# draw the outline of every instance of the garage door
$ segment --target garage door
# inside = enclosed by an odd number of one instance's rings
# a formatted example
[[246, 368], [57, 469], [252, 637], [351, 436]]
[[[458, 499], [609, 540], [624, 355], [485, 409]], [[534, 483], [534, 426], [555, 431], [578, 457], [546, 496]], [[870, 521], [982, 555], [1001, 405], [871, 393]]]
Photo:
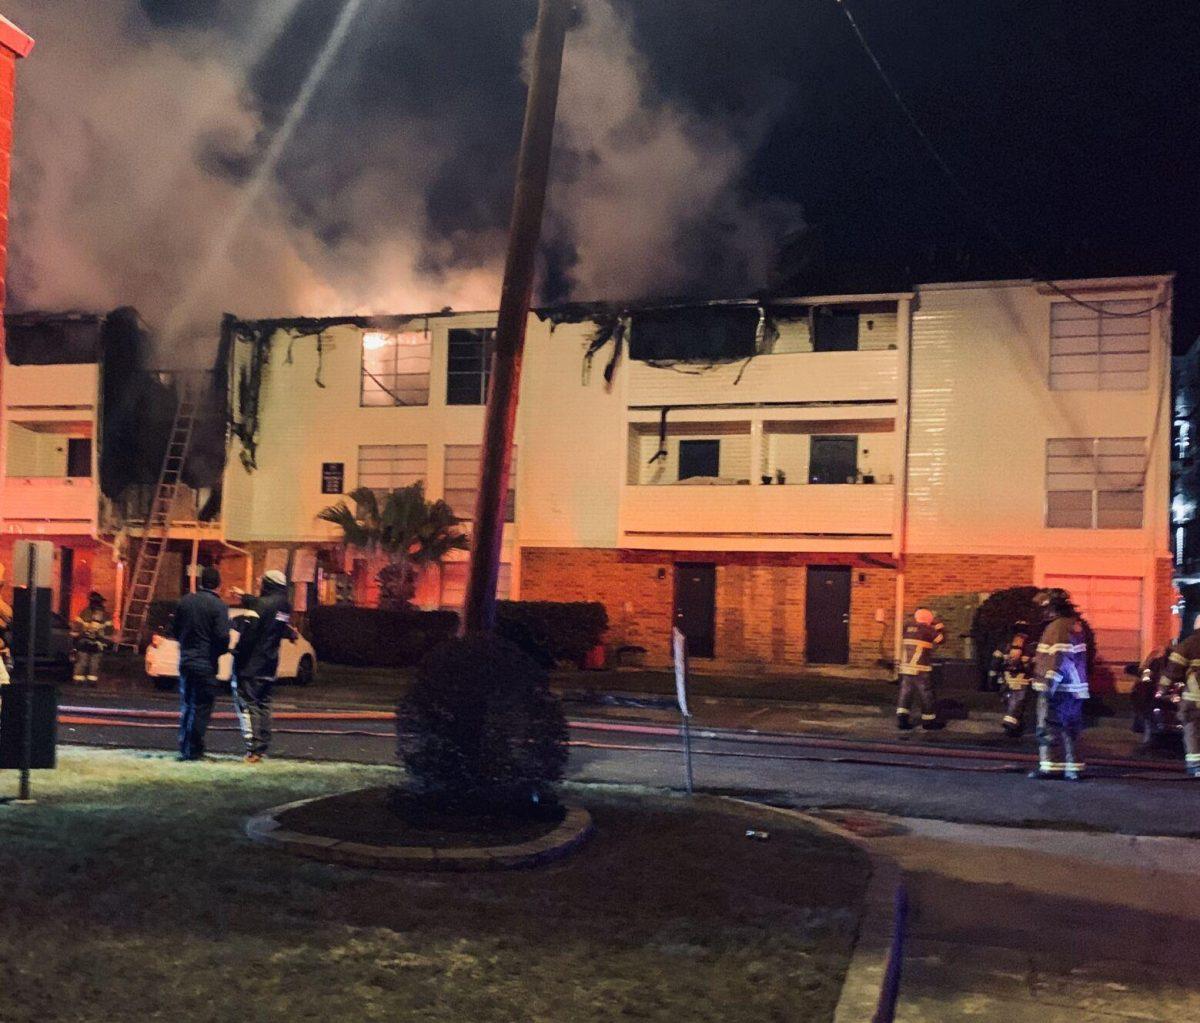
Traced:
[[1141, 624], [1142, 594], [1142, 579], [1126, 577], [1050, 575], [1045, 578], [1045, 586], [1065, 589], [1095, 631], [1097, 658], [1112, 666], [1141, 660], [1142, 647]]

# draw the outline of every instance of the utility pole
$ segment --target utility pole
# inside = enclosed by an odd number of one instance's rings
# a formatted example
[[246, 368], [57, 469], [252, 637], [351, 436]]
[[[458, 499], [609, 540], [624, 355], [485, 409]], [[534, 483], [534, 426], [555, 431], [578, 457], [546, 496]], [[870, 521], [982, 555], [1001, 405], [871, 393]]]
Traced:
[[490, 383], [462, 633], [467, 634], [492, 632], [495, 624], [496, 596], [522, 359], [545, 202], [565, 38], [572, 9], [572, 0], [540, 0], [525, 118], [520, 149], [513, 208]]

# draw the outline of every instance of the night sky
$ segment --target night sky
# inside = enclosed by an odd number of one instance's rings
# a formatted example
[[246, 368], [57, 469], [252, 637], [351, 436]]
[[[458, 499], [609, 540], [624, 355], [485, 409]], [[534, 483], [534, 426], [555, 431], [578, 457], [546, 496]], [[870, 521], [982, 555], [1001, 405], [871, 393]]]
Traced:
[[[542, 300], [582, 299], [879, 290], [938, 280], [1178, 272], [1176, 346], [1200, 335], [1200, 216], [1197, 212], [1200, 7], [1172, 0], [1033, 3], [1023, 0], [849, 0], [860, 26], [930, 138], [972, 199], [966, 203], [928, 156], [863, 53], [835, 0], [587, 0], [593, 29], [576, 33], [568, 61], [558, 152], [548, 222]], [[324, 83], [273, 178], [280, 223], [303, 264], [357, 305], [371, 305], [351, 285], [393, 225], [407, 224], [405, 271], [435, 294], [464, 274], [498, 268], [524, 95], [519, 63], [535, 0], [368, 0], [336, 73]], [[197, 130], [194, 160], [203, 176], [239, 189], [288, 109], [344, 0], [301, 0], [287, 28], [240, 72], [236, 93], [259, 127], [249, 135]], [[250, 13], [265, 7], [232, 0], [96, 0], [123, 18], [129, 48], [105, 66], [115, 76], [169, 47], [187, 59], [228, 50], [231, 69]], [[43, 286], [55, 260], [37, 242], [39, 217], [15, 215], [15, 297], [84, 302], [87, 294]], [[163, 271], [121, 265], [125, 245], [96, 257], [97, 275], [118, 283], [95, 302], [116, 296], [146, 305], [140, 291], [172, 288]], [[12, 0], [13, 16], [34, 33], [86, 18], [61, 0]], [[281, 273], [260, 302], [279, 313], [354, 311], [300, 306], [299, 291]], [[612, 93], [628, 104], [597, 116], [604, 135], [588, 136], [589, 108]], [[15, 178], [16, 199], [36, 191], [33, 172], [23, 171], [19, 112]], [[36, 112], [53, 80], [43, 69], [25, 101]], [[191, 258], [184, 252], [155, 257], [157, 268]], [[264, 313], [241, 295], [239, 312]]]

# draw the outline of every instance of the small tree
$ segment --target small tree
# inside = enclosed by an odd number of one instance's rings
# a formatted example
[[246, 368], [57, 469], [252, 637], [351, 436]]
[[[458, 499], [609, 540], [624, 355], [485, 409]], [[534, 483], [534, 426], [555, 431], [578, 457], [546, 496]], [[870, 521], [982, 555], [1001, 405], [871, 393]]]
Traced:
[[399, 702], [396, 721], [401, 759], [408, 772], [408, 794], [428, 808], [477, 815], [521, 816], [540, 813], [556, 805], [553, 783], [561, 778], [568, 754], [568, 729], [559, 701], [550, 689], [547, 673], [512, 642], [489, 635], [477, 635], [445, 642], [428, 653], [418, 667], [414, 682]]
[[469, 550], [469, 539], [459, 528], [462, 522], [444, 500], [426, 500], [423, 481], [389, 491], [381, 507], [376, 491], [366, 487], [358, 487], [348, 495], [354, 504], [353, 512], [344, 500], [322, 510], [317, 517], [340, 527], [345, 545], [365, 552], [371, 562], [382, 563], [377, 572], [382, 604], [395, 607], [407, 606], [415, 595], [417, 570], [432, 565], [440, 565], [450, 550]]

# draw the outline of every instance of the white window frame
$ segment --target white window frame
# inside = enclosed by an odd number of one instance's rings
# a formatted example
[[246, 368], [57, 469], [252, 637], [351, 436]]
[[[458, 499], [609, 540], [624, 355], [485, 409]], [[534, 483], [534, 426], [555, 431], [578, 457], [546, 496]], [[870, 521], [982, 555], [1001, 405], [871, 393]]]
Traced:
[[[1145, 522], [1145, 499], [1147, 460], [1146, 438], [1090, 438], [1049, 438], [1046, 443], [1045, 493], [1045, 524], [1047, 528], [1102, 529], [1142, 529]], [[1072, 495], [1076, 508], [1060, 498], [1056, 509], [1054, 495]], [[1068, 521], [1068, 514], [1073, 511], [1077, 514], [1073, 521]], [[1136, 504], [1136, 522], [1131, 515]]]
[[1149, 389], [1152, 364], [1152, 316], [1144, 300], [1089, 302], [1087, 306], [1069, 301], [1057, 301], [1050, 304], [1048, 383], [1051, 390], [1066, 391], [1143, 391]]
[[358, 487], [367, 487], [381, 497], [393, 490], [427, 480], [428, 462], [428, 450], [426, 445], [360, 445], [358, 449], [357, 482]]
[[[443, 496], [454, 512], [461, 519], [473, 521], [478, 491], [482, 445], [456, 444], [445, 446], [443, 456], [444, 475]], [[515, 521], [515, 497], [518, 466], [518, 447], [513, 445], [505, 521], [511, 522]]]
[[423, 407], [429, 404], [432, 364], [432, 338], [427, 331], [392, 332], [368, 331], [363, 334], [360, 369], [360, 407]]

